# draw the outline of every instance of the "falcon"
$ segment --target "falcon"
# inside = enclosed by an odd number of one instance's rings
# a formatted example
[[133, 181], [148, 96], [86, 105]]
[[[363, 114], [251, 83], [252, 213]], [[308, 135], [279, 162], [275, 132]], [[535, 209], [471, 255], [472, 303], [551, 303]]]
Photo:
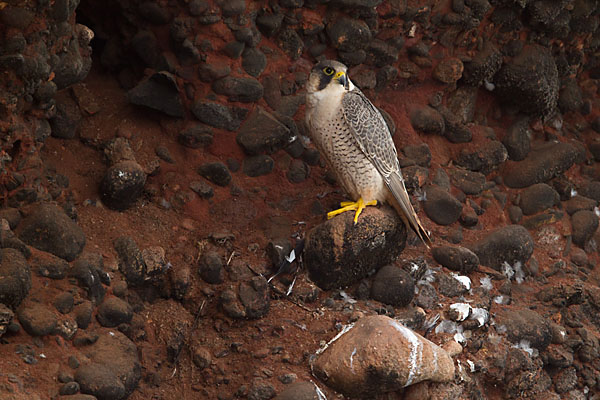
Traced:
[[354, 224], [358, 221], [359, 215], [366, 206], [375, 205], [379, 202], [385, 202], [391, 204], [399, 214], [407, 227], [412, 228], [420, 239], [428, 246], [431, 241], [429, 234], [422, 225], [410, 201], [401, 172], [397, 156], [397, 152], [387, 125], [380, 112], [364, 94], [352, 83], [347, 74], [347, 67], [340, 62], [328, 60], [320, 62], [312, 69], [307, 84], [306, 120], [312, 141], [335, 174], [340, 184], [354, 201], [341, 203], [341, 208], [328, 213], [328, 219], [347, 211], [355, 211]]

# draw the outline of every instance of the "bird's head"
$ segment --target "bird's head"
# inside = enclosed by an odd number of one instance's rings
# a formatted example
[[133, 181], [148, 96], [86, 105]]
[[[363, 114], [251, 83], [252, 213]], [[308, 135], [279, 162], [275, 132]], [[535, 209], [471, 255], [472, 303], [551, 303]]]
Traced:
[[341, 90], [350, 90], [353, 86], [347, 75], [347, 67], [343, 64], [339, 62], [331, 60], [325, 60], [316, 64], [311, 71], [307, 85], [307, 91], [310, 93], [314, 93], [329, 88], [338, 88]]

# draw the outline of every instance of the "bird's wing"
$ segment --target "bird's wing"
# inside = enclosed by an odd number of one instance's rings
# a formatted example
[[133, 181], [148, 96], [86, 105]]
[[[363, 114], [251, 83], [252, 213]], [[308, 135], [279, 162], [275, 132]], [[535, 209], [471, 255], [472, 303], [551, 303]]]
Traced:
[[389, 178], [392, 173], [400, 173], [396, 149], [387, 125], [380, 112], [360, 90], [356, 89], [345, 93], [342, 99], [342, 113], [358, 146], [380, 173], [386, 182], [389, 182]]
[[397, 158], [397, 152], [387, 125], [383, 117], [379, 111], [365, 95], [358, 88], [344, 94], [342, 101], [342, 113], [358, 146], [383, 177], [384, 181], [395, 199], [400, 210], [408, 222], [425, 244], [430, 243], [429, 235], [420, 222], [408, 196]]

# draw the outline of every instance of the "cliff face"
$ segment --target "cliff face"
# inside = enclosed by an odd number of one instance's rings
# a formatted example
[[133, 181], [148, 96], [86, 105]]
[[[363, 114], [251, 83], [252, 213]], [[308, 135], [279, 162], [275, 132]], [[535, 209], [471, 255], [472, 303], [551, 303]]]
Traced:
[[[14, 375], [1, 377], [0, 398], [54, 398], [79, 393], [105, 398], [218, 399], [319, 398], [312, 379], [329, 398], [353, 393], [372, 393], [366, 398], [579, 398], [600, 390], [597, 250], [600, 191], [600, 119], [598, 93], [599, 2], [592, 0], [457, 0], [453, 1], [359, 0], [227, 0], [83, 1], [0, 1], [0, 187], [2, 191], [0, 281], [0, 369]], [[309, 139], [304, 120], [305, 83], [315, 61], [336, 59], [348, 65], [350, 77], [382, 112], [396, 144], [405, 182], [419, 216], [434, 238], [434, 250], [428, 251], [389, 210], [370, 207], [356, 226], [346, 214], [324, 223], [325, 213], [347, 198]], [[395, 379], [407, 372], [381, 354], [339, 355], [330, 365], [365, 362], [363, 383], [318, 381], [310, 372], [316, 350], [348, 324], [372, 314], [387, 314], [445, 349], [458, 365], [454, 383], [422, 382], [402, 390]], [[266, 281], [280, 266], [284, 268], [275, 280]], [[450, 349], [457, 340], [465, 350]]]

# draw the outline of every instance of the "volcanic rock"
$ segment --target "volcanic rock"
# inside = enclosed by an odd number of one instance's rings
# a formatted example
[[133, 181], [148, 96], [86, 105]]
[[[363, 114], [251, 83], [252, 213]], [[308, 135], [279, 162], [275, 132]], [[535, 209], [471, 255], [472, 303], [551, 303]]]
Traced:
[[85, 236], [81, 228], [72, 220], [68, 217], [62, 209], [55, 205], [47, 203], [42, 203], [37, 205], [31, 210], [31, 214], [24, 219], [20, 226], [20, 230], [19, 237], [26, 243], [40, 250], [48, 252], [69, 261], [74, 260], [80, 253], [85, 245], [86, 241]]
[[304, 255], [304, 262], [309, 272], [311, 279], [321, 288], [326, 290], [336, 287], [345, 287], [367, 276], [370, 271], [377, 270], [383, 266], [392, 262], [403, 250], [406, 240], [406, 230], [405, 226], [394, 211], [388, 208], [380, 209], [373, 207], [367, 207], [361, 214], [356, 225], [353, 221], [355, 212], [346, 212], [317, 226], [307, 233]]

